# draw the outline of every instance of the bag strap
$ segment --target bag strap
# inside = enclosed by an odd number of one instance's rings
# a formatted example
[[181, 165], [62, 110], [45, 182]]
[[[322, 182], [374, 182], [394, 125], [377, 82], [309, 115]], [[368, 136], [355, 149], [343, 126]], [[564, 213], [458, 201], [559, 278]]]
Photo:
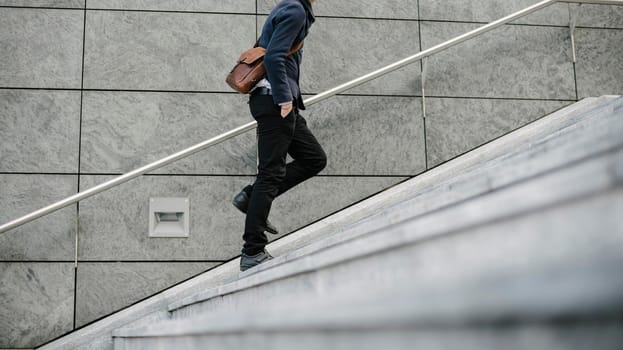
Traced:
[[[287, 55], [289, 56], [292, 55], [297, 52], [302, 48], [304, 41], [305, 40], [301, 40], [291, 48]], [[260, 35], [257, 40], [254, 46], [252, 47], [258, 47], [259, 45], [259, 41], [261, 37]]]
[[292, 55], [297, 52], [302, 48], [303, 44], [304, 41], [302, 40], [292, 47], [292, 49], [288, 52], [288, 56]]

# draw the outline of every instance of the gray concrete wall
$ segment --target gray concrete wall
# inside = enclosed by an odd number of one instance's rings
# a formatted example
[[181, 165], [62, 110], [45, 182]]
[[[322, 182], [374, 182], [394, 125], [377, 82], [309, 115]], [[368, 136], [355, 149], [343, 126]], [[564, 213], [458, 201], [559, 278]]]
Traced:
[[[172, 0], [0, 0], [0, 222], [4, 222], [249, 121], [246, 97], [232, 93], [223, 80], [237, 54], [252, 44], [275, 0]], [[583, 5], [576, 33], [578, 64], [572, 64], [568, 27], [569, 5], [557, 5], [429, 59], [425, 117], [422, 113], [421, 64], [415, 64], [312, 107], [303, 114], [327, 151], [330, 163], [322, 174], [276, 201], [270, 219], [286, 233], [443, 162], [581, 98], [623, 92], [623, 8]], [[36, 346], [239, 255], [243, 218], [229, 203], [231, 197], [255, 175], [255, 134], [249, 133], [0, 236], [0, 348]], [[305, 95], [314, 94], [536, 2], [495, 0], [461, 1], [407, 0], [377, 1], [318, 0], [315, 24], [305, 45], [302, 86]], [[191, 236], [186, 239], [147, 238], [147, 209], [150, 196], [188, 196], [191, 201]]]

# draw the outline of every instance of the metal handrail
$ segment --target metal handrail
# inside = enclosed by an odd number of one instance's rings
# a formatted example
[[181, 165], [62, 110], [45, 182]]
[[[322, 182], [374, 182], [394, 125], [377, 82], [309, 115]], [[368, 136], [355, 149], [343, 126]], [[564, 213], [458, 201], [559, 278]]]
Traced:
[[[623, 5], [623, 0], [545, 0], [536, 4], [449, 40], [377, 70], [304, 100], [305, 105], [311, 105], [336, 95], [408, 65], [416, 62], [468, 40], [483, 34], [496, 28], [541, 9], [560, 2], [567, 3]], [[78, 193], [48, 206], [9, 222], [0, 226], [0, 234], [63, 208], [72, 204], [119, 185], [137, 177], [203, 150], [251, 130], [257, 126], [257, 122], [253, 121], [169, 156], [120, 176], [84, 191]]]

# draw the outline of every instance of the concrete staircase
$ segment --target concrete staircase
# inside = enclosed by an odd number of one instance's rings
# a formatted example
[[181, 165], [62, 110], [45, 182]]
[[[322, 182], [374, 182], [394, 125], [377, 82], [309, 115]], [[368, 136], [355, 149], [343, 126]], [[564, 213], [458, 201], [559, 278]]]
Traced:
[[623, 97], [608, 96], [586, 99], [561, 110], [271, 244], [268, 249], [277, 258], [239, 275], [237, 259], [49, 344], [41, 349], [237, 349], [248, 346], [257, 349], [456, 349], [619, 349], [623, 341], [623, 182]]

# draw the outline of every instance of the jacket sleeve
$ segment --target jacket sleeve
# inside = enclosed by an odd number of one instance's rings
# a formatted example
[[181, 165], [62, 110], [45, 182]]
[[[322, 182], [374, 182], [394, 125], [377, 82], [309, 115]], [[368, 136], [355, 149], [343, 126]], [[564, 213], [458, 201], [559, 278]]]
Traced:
[[267, 49], [264, 59], [264, 63], [267, 73], [268, 79], [270, 83], [275, 104], [289, 103], [293, 101], [293, 97], [288, 82], [285, 63], [287, 58], [288, 53], [292, 47], [299, 33], [305, 24], [306, 18], [305, 10], [301, 6], [292, 5], [283, 8], [275, 17], [275, 28], [266, 49]]

